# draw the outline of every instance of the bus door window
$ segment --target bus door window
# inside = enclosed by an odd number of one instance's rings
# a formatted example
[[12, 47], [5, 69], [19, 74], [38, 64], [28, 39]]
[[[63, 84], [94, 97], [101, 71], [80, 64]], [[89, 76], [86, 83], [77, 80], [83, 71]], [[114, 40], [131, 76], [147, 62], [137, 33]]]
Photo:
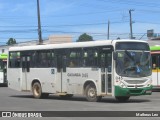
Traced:
[[57, 61], [57, 71], [60, 72], [61, 72], [62, 64], [62, 59], [61, 55], [56, 55]]
[[102, 82], [101, 83], [102, 87], [101, 91], [105, 93], [105, 92], [110, 93], [112, 92], [112, 72], [111, 74], [112, 70], [111, 68], [112, 64], [112, 51], [110, 50], [107, 49], [109, 48], [102, 48], [100, 51], [99, 63], [101, 70], [102, 73], [101, 78]]
[[27, 66], [26, 64], [27, 68], [26, 67], [28, 73], [29, 71], [30, 73], [30, 56], [27, 56], [27, 63], [26, 61]]
[[110, 71], [111, 73], [112, 59], [112, 53], [110, 52], [106, 53], [101, 53], [100, 58], [100, 67], [103, 69], [107, 68], [109, 73]]
[[22, 72], [30, 72], [30, 56], [22, 56]]
[[66, 72], [67, 60], [67, 58], [64, 54], [63, 56], [63, 60], [62, 64], [63, 68], [63, 72]]
[[26, 65], [25, 61], [25, 57], [22, 57], [22, 72], [25, 72]]
[[102, 70], [103, 73], [105, 70], [105, 65], [106, 67], [105, 62], [105, 54], [103, 53], [101, 53], [100, 58], [100, 67]]
[[56, 57], [57, 61], [56, 59], [57, 65], [57, 71], [59, 72], [63, 72], [60, 70], [62, 70], [62, 68], [64, 73], [66, 70], [66, 66], [67, 62], [66, 64], [67, 60], [66, 53], [67, 50], [63, 50], [65, 49], [61, 50], [57, 50], [56, 53]]

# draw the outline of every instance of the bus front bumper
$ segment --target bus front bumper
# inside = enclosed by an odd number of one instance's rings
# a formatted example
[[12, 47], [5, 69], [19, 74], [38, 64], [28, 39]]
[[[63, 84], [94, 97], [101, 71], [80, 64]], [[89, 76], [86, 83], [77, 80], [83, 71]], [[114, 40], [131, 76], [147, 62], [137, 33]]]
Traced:
[[122, 88], [118, 86], [115, 86], [115, 96], [132, 96], [147, 95], [151, 95], [152, 93], [152, 86], [148, 87], [140, 88]]

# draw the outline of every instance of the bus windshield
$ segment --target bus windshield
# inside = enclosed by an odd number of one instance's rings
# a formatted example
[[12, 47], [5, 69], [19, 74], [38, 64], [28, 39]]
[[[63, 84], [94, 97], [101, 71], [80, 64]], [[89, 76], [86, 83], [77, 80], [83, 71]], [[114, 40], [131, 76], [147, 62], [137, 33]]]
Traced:
[[[146, 77], [151, 75], [151, 60], [150, 51], [148, 51], [147, 47], [143, 44], [140, 46], [143, 48], [139, 49], [131, 50], [120, 50], [120, 49], [115, 52], [117, 52], [116, 67], [116, 71], [118, 75], [125, 77]], [[128, 45], [127, 47], [129, 47]]]

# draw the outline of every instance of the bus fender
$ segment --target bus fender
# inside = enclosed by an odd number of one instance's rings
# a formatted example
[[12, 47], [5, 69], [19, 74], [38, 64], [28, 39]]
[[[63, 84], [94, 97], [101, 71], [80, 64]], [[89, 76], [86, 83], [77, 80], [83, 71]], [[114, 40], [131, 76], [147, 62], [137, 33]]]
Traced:
[[97, 96], [99, 92], [97, 88], [98, 88], [97, 85], [96, 81], [91, 79], [90, 80], [86, 80], [83, 85], [83, 94], [85, 94], [85, 87], [86, 89], [87, 85], [92, 84], [94, 84], [96, 88], [97, 92]]
[[41, 86], [41, 84], [40, 80], [36, 78], [37, 79], [33, 79], [31, 83], [31, 90], [32, 92], [32, 87], [35, 82], [39, 82], [40, 84]]

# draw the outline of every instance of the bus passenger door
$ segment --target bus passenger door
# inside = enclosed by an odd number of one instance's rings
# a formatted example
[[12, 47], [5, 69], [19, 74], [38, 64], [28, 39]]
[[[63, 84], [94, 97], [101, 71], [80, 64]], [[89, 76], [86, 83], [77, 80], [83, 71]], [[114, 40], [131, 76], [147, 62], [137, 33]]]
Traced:
[[152, 55], [152, 81], [153, 87], [158, 87], [160, 84], [160, 55], [154, 54], [156, 55]]
[[27, 75], [30, 71], [30, 56], [23, 56], [22, 59], [22, 69], [21, 82], [21, 90], [27, 90]]
[[57, 70], [56, 85], [56, 91], [59, 93], [66, 92], [66, 78], [65, 80], [66, 76], [66, 56], [64, 52], [65, 51], [59, 51], [57, 55]]
[[109, 94], [112, 93], [112, 51], [108, 50], [103, 50], [100, 55], [100, 59], [101, 75], [101, 92], [105, 94]]

